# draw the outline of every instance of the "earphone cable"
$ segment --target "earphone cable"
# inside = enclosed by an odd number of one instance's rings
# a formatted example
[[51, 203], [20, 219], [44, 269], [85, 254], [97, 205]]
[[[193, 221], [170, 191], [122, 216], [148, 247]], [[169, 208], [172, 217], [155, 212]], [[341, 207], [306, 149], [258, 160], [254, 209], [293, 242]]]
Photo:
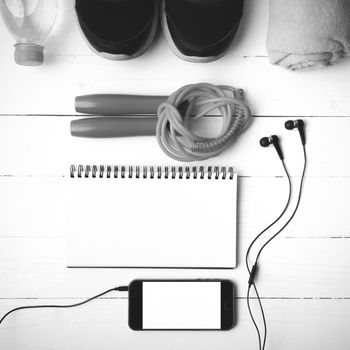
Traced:
[[[298, 210], [300, 205], [303, 187], [303, 186], [307, 164], [307, 158], [305, 146], [303, 144], [304, 164], [304, 165], [300, 183], [299, 192], [298, 196], [297, 203], [293, 212], [289, 219], [283, 227], [273, 236], [262, 246], [258, 253], [255, 264], [257, 264], [260, 256], [265, 247], [284, 230], [293, 219], [295, 216]], [[267, 334], [267, 328], [264, 310], [262, 306], [260, 295], [258, 293], [256, 286], [254, 282], [254, 286], [257, 296], [258, 302], [259, 302], [262, 315], [263, 319], [265, 333], [264, 331], [264, 339], [263, 343], [262, 350], [265, 350]]]
[[298, 196], [297, 203], [294, 210], [292, 214], [288, 220], [279, 231], [268, 240], [260, 249], [257, 255], [255, 264], [256, 263], [257, 264], [261, 254], [268, 244], [282, 232], [289, 224], [292, 221], [296, 214], [298, 210], [300, 205], [303, 187], [304, 180], [305, 178], [305, 174], [307, 166], [307, 158], [306, 149], [304, 145], [303, 147], [304, 163], [303, 170], [300, 183]]
[[[247, 303], [250, 316], [255, 327], [258, 335], [259, 345], [259, 350], [263, 350], [265, 347], [267, 335], [267, 325], [264, 311], [260, 297], [255, 283], [253, 279], [249, 282], [247, 297]], [[292, 186], [290, 176], [287, 168], [283, 159], [281, 161], [288, 181], [289, 189], [288, 197], [287, 201], [283, 210], [280, 214], [274, 221], [258, 234], [255, 238], [251, 243], [247, 251], [246, 256], [246, 265], [248, 272], [251, 277], [252, 271], [249, 266], [249, 255], [252, 248], [258, 239], [268, 230], [273, 226], [282, 218], [286, 211], [290, 203], [292, 190]], [[263, 341], [261, 344], [261, 334], [258, 326], [250, 307], [250, 291], [252, 285], [253, 285], [257, 298], [261, 312], [263, 321], [264, 329], [264, 334]]]
[[250, 244], [246, 253], [246, 266], [250, 276], [251, 272], [249, 265], [249, 255], [252, 248], [256, 242], [262, 235], [279, 221], [283, 216], [286, 212], [289, 206], [291, 199], [292, 189], [292, 185], [290, 176], [284, 160], [281, 160], [283, 167], [284, 170], [288, 180], [289, 188], [288, 198], [284, 208], [283, 210], [277, 218], [269, 225], [256, 236], [254, 240]]
[[251, 285], [249, 286], [248, 287], [246, 301], [247, 301], [247, 305], [250, 316], [251, 319], [253, 323], [257, 333], [258, 337], [259, 346], [259, 350], [261, 350], [261, 336], [259, 328], [252, 312], [250, 304], [250, 297]]
[[0, 324], [11, 314], [15, 312], [20, 310], [33, 309], [54, 308], [71, 308], [80, 306], [103, 296], [111, 292], [116, 291], [128, 291], [128, 287], [126, 286], [120, 286], [122, 287], [118, 287], [110, 289], [104, 292], [78, 303], [67, 305], [40, 305], [26, 306], [15, 308], [6, 313], [0, 320]]
[[[288, 172], [282, 159], [282, 162], [288, 178], [289, 184], [289, 190], [290, 188], [287, 204], [282, 213], [277, 219], [257, 236], [251, 244], [248, 249], [246, 256], [246, 263], [247, 267], [250, 277], [248, 290], [247, 297], [247, 302], [251, 318], [256, 328], [258, 334], [259, 342], [259, 350], [264, 350], [266, 345], [267, 331], [267, 327], [265, 315], [260, 296], [257, 289], [254, 279], [256, 273], [258, 261], [261, 254], [267, 245], [283, 231], [289, 224], [295, 216], [298, 210], [300, 205], [304, 182], [307, 165], [307, 157], [305, 145], [303, 145], [304, 164], [301, 178], [300, 183], [298, 197], [297, 202], [294, 211], [290, 217], [280, 230], [267, 241], [260, 249], [256, 257], [255, 262], [252, 269], [249, 268], [249, 253], [252, 247], [259, 237], [277, 222], [283, 216], [289, 205], [291, 197], [291, 180]], [[261, 336], [259, 328], [251, 311], [250, 304], [250, 291], [249, 293], [252, 284], [256, 293], [260, 308], [263, 320], [264, 330], [264, 339], [261, 347]]]
[[258, 290], [254, 281], [253, 285], [257, 298], [258, 302], [261, 312], [263, 322], [264, 332], [264, 334], [262, 348], [260, 349], [264, 350], [266, 345], [267, 335], [267, 324], [264, 310], [260, 296], [258, 292]]

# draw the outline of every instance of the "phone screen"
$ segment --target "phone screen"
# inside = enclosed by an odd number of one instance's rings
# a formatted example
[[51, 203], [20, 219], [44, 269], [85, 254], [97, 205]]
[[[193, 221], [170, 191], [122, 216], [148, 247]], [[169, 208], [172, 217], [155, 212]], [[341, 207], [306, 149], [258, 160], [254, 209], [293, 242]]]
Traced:
[[227, 316], [222, 313], [227, 313], [232, 316], [232, 311], [228, 310], [232, 303], [233, 296], [228, 295], [228, 305], [226, 302], [221, 281], [139, 281], [138, 287], [141, 292], [138, 293], [137, 312], [133, 313], [137, 320], [130, 320], [139, 325], [135, 329], [150, 330], [212, 330], [219, 330], [225, 328], [223, 322]]
[[180, 282], [176, 283], [172, 282], [143, 282], [142, 323], [144, 329], [220, 329], [221, 327], [221, 282]]

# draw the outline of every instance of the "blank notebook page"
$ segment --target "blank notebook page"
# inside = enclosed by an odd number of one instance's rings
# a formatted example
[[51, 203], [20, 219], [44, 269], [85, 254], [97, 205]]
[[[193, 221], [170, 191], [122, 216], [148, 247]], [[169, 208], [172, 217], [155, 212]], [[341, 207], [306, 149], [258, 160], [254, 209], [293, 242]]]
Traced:
[[237, 176], [231, 168], [207, 168], [203, 169], [191, 167], [191, 171], [180, 168], [135, 167], [131, 168], [111, 167], [95, 168], [94, 178], [90, 167], [72, 167], [69, 182], [69, 213], [67, 233], [67, 267], [174, 268], [234, 268], [236, 264], [236, 216]]

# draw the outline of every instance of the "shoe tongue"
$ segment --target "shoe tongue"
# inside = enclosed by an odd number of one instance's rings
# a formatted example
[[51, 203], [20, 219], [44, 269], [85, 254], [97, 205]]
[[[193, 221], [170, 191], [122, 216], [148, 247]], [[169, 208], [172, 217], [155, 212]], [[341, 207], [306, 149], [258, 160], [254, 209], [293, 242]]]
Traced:
[[136, 3], [140, 3], [142, 1], [138, 0], [97, 0], [96, 2], [102, 5], [120, 5], [118, 4], [124, 5], [122, 4], [128, 5], [132, 5]]
[[[209, 6], [225, 2], [225, 1], [229, 1], [227, 0], [186, 0], [184, 1], [192, 5], [201, 6]], [[228, 0], [230, 1], [232, 0]]]
[[101, 3], [109, 3], [111, 4], [120, 3], [128, 1], [129, 0], [97, 0]]
[[76, 9], [80, 19], [93, 35], [99, 38], [107, 41], [122, 42], [138, 35], [146, 26], [153, 17], [155, 0], [76, 0]]

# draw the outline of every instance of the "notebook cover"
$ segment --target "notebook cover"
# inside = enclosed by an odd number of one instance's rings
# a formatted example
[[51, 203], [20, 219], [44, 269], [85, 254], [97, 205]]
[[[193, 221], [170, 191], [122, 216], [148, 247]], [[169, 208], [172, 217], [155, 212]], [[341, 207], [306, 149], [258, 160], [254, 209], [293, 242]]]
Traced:
[[[73, 168], [71, 175], [75, 177], [69, 178], [69, 213], [67, 233], [67, 267], [160, 268], [233, 269], [236, 265], [236, 218], [237, 176], [235, 172], [230, 174], [221, 168], [210, 168], [185, 171], [180, 168], [165, 168], [171, 169], [166, 177], [164, 170], [156, 167], [138, 168], [129, 172], [128, 167], [122, 168], [125, 172], [116, 172], [111, 168], [96, 168], [94, 175], [91, 167]], [[81, 169], [79, 174], [74, 169]]]

